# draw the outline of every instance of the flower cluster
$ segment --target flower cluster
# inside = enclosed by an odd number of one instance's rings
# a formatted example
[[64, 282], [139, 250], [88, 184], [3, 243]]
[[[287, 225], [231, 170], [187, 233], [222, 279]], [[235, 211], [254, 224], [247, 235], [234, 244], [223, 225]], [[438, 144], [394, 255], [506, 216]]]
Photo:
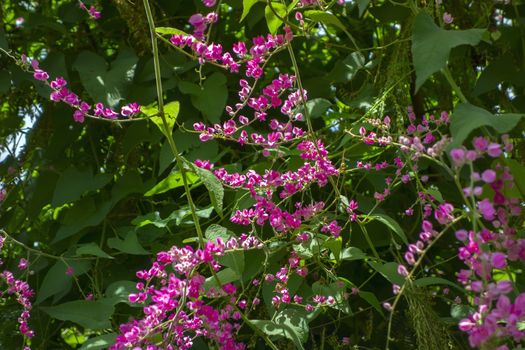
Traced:
[[285, 26], [285, 34], [279, 34], [275, 35], [269, 34], [265, 37], [259, 36], [253, 39], [252, 46], [248, 49], [244, 42], [238, 42], [233, 45], [232, 52], [225, 52], [221, 44], [212, 43], [208, 44], [204, 39], [204, 32], [207, 24], [212, 23], [217, 20], [217, 16], [214, 12], [205, 16], [198, 14], [193, 16], [190, 23], [196, 28], [193, 35], [178, 34], [174, 35], [170, 38], [170, 42], [176, 47], [183, 49], [187, 46], [192, 50], [193, 54], [197, 56], [200, 63], [210, 62], [222, 65], [227, 68], [231, 72], [238, 72], [243, 62], [246, 69], [246, 76], [250, 77], [259, 78], [262, 76], [262, 67], [267, 57], [292, 40], [293, 36], [289, 28]]
[[136, 103], [132, 103], [121, 107], [120, 114], [115, 111], [111, 108], [105, 106], [101, 103], [97, 103], [94, 108], [86, 102], [80, 99], [79, 96], [67, 88], [67, 81], [62, 77], [57, 77], [53, 80], [49, 81], [50, 77], [48, 72], [39, 67], [39, 62], [34, 59], [30, 60], [24, 54], [22, 57], [22, 64], [27, 68], [31, 67], [34, 78], [47, 84], [53, 90], [50, 94], [50, 100], [56, 102], [63, 102], [74, 108], [73, 119], [79, 123], [83, 123], [87, 115], [95, 118], [116, 119], [120, 116], [128, 118], [131, 118], [140, 113], [141, 107]]
[[[12, 295], [16, 297], [16, 301], [20, 304], [22, 310], [18, 318], [19, 330], [22, 335], [27, 338], [31, 338], [34, 336], [34, 332], [29, 325], [28, 321], [30, 320], [32, 305], [31, 299], [34, 295], [34, 292], [27, 282], [17, 278], [15, 276], [11, 271], [4, 270], [0, 272], [0, 281], [4, 281], [7, 286], [5, 290], [0, 291], [0, 296], [5, 297]], [[27, 259], [21, 259], [19, 262], [18, 267], [21, 271], [26, 269], [28, 265]], [[0, 235], [0, 250], [3, 248], [6, 238]], [[29, 346], [25, 346], [23, 350], [30, 350]], [[0, 259], [0, 265], [4, 264]]]
[[[142, 307], [142, 316], [121, 325], [112, 350], [137, 349], [191, 349], [200, 337], [218, 349], [241, 350], [246, 348], [237, 335], [244, 325], [250, 325], [250, 314], [264, 299], [271, 313], [293, 310], [311, 312], [323, 308], [334, 308], [344, 312], [349, 295], [347, 288], [369, 300], [359, 287], [337, 275], [344, 251], [349, 260], [361, 260], [367, 254], [350, 245], [345, 233], [352, 222], [359, 224], [375, 257], [367, 257], [366, 263], [381, 263], [386, 251], [379, 254], [364, 228], [376, 213], [389, 228], [397, 229], [397, 222], [386, 214], [376, 212], [399, 186], [416, 187], [414, 204], [398, 213], [402, 217], [414, 215], [414, 206], [421, 205], [421, 213], [416, 219], [417, 237], [405, 250], [396, 272], [409, 283], [429, 249], [454, 226], [462, 225], [454, 234], [461, 245], [457, 256], [467, 267], [458, 272], [457, 279], [467, 291], [472, 312], [459, 322], [459, 329], [467, 333], [472, 347], [507, 349], [509, 344], [520, 346], [525, 338], [525, 293], [517, 293], [509, 267], [518, 262], [525, 263], [525, 240], [517, 235], [515, 222], [522, 212], [523, 203], [509, 195], [514, 179], [502, 158], [514, 149], [506, 134], [499, 143], [486, 137], [474, 137], [472, 147], [452, 148], [449, 161], [445, 159], [450, 141], [446, 131], [450, 119], [447, 112], [418, 118], [410, 106], [401, 134], [395, 135], [396, 127], [389, 116], [366, 119], [353, 137], [367, 145], [384, 147], [392, 158], [379, 160], [368, 154], [351, 164], [356, 174], [385, 175], [374, 189], [366, 191], [376, 202], [371, 204], [347, 199], [340, 191], [334, 178], [346, 171], [347, 162], [340, 165], [329, 156], [327, 144], [316, 137], [309, 122], [307, 130], [300, 124], [309, 118], [308, 93], [302, 86], [298, 68], [293, 75], [281, 66], [269, 80], [267, 65], [271, 57], [286, 48], [293, 50], [290, 44], [294, 37], [291, 27], [285, 24], [281, 33], [256, 36], [248, 42], [238, 41], [229, 49], [209, 40], [210, 27], [219, 21], [220, 5], [213, 12], [193, 14], [188, 20], [193, 33], [172, 35], [169, 41], [174, 47], [197, 60], [239, 74], [237, 99], [226, 107], [223, 120], [211, 125], [198, 121], [192, 126], [200, 141], [225, 140], [243, 148], [254, 147], [271, 166], [261, 171], [259, 166], [235, 171], [212, 163], [209, 159], [195, 161], [194, 166], [210, 171], [225, 188], [245, 193], [249, 204], [234, 208], [229, 218], [231, 226], [240, 225], [247, 233], [205, 240], [196, 221], [199, 237], [196, 246], [172, 246], [169, 250], [159, 252], [150, 267], [137, 272], [136, 292], [129, 294], [128, 301]], [[74, 109], [73, 119], [81, 124], [87, 117], [111, 120], [133, 118], [141, 112], [141, 106], [133, 102], [116, 110], [101, 103], [89, 104], [72, 91], [63, 77], [51, 77], [35, 60], [22, 56], [22, 66], [51, 89], [50, 101], [66, 103]], [[18, 320], [20, 332], [29, 339], [34, 335], [28, 324], [33, 292], [27, 284], [6, 269], [0, 277], [8, 286], [5, 295], [14, 295], [24, 308]], [[440, 189], [425, 187], [430, 176], [418, 174], [421, 159], [430, 160], [449, 175], [458, 187], [457, 201], [441, 197]], [[248, 277], [237, 259], [254, 252], [266, 256], [260, 267]], [[318, 0], [299, 0], [289, 10], [306, 33], [307, 27], [301, 9], [321, 5]], [[101, 12], [80, 2], [80, 7], [95, 19], [101, 18]], [[372, 299], [374, 307], [382, 303], [385, 309], [394, 312], [397, 304]], [[393, 284], [396, 303], [403, 294], [403, 286]], [[321, 201], [314, 198], [324, 194], [329, 183], [335, 191]], [[25, 272], [30, 264], [26, 259], [19, 259], [18, 269]], [[217, 0], [201, 0], [204, 7], [211, 8], [217, 4]], [[453, 17], [445, 12], [442, 20], [447, 24], [453, 23]], [[359, 216], [357, 211], [369, 207], [368, 214]], [[307, 282], [302, 289], [295, 285], [298, 280]], [[65, 274], [72, 276], [76, 272], [69, 266]], [[355, 194], [360, 192], [360, 181], [356, 182]], [[0, 189], [0, 203], [7, 193]], [[361, 253], [351, 258], [354, 249]], [[345, 347], [352, 340], [344, 338]]]
[[79, 6], [81, 9], [86, 11], [89, 15], [91, 17], [96, 20], [101, 18], [101, 12], [98, 10], [92, 5], [88, 8], [87, 7], [83, 2], [79, 0]]
[[[520, 325], [525, 319], [525, 293], [518, 294], [512, 302], [509, 294], [516, 292], [511, 279], [496, 277], [501, 271], [505, 271], [510, 263], [518, 261], [525, 262], [525, 239], [519, 238], [513, 220], [521, 215], [522, 211], [519, 199], [507, 195], [513, 184], [513, 177], [508, 167], [497, 162], [494, 168], [487, 168], [480, 172], [471, 172], [469, 184], [463, 188], [464, 195], [469, 198], [472, 204], [471, 211], [475, 216], [472, 221], [479, 222], [471, 230], [461, 229], [456, 232], [456, 238], [464, 244], [459, 250], [458, 255], [468, 268], [459, 271], [458, 280], [473, 296], [473, 305], [477, 311], [460, 321], [460, 329], [468, 333], [471, 346], [479, 347], [496, 342], [502, 345], [497, 349], [507, 349], [505, 343], [510, 342], [518, 346], [525, 337], [525, 331]], [[486, 137], [478, 137], [473, 139], [473, 149], [455, 149], [451, 151], [451, 157], [458, 171], [466, 164], [473, 167], [473, 163], [480, 162], [485, 158], [495, 158], [500, 156], [503, 150], [510, 152], [513, 148], [507, 136], [503, 135], [501, 143], [491, 142]]]
[[[230, 254], [236, 249], [260, 249], [262, 244], [256, 237], [244, 235], [238, 239], [233, 237], [226, 242], [219, 238], [214, 241], [208, 241], [202, 249], [194, 249], [189, 246], [181, 248], [174, 246], [168, 251], [158, 253], [155, 261], [148, 270], [138, 271], [136, 275], [142, 282], [137, 283], [138, 293], [129, 294], [129, 302], [144, 304], [144, 319], [134, 320], [120, 326], [121, 334], [117, 336], [116, 343], [109, 348], [114, 350], [143, 347], [150, 349], [191, 349], [194, 337], [204, 337], [216, 343], [220, 349], [243, 350], [245, 345], [235, 340], [235, 334], [240, 328], [241, 310], [247, 301], [237, 300], [237, 287], [230, 283], [221, 283], [218, 273], [222, 267], [218, 260], [222, 256]], [[207, 280], [202, 273], [209, 268], [213, 272]], [[160, 335], [160, 341], [155, 336]]]

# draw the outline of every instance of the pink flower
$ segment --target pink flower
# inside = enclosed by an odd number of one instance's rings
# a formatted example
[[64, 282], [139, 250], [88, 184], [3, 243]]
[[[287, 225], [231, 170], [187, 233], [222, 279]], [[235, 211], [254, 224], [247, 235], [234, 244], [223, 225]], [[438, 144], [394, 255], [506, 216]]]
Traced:
[[88, 12], [91, 17], [95, 19], [100, 19], [101, 17], [101, 12], [97, 10], [94, 6], [90, 6]]
[[57, 77], [55, 80], [51, 81], [50, 86], [52, 89], [57, 90], [58, 90], [66, 86], [67, 85], [67, 81], [62, 77]]
[[324, 225], [321, 229], [321, 232], [326, 233], [330, 233], [335, 237], [339, 237], [339, 236], [341, 232], [342, 228], [338, 225], [336, 220], [334, 220], [328, 224]]
[[469, 319], [464, 319], [459, 322], [459, 329], [465, 332], [466, 332], [472, 329], [476, 324], [472, 321]]
[[453, 161], [455, 166], [459, 167], [462, 166], [465, 162], [465, 150], [460, 148], [456, 149], [451, 150], [450, 155]]
[[397, 269], [398, 274], [404, 277], [406, 277], [410, 274], [409, 273], [407, 269], [404, 265], [400, 264]]
[[215, 6], [216, 2], [216, 0], [202, 0], [203, 4], [207, 7], [211, 7]]
[[488, 199], [484, 199], [479, 202], [478, 203], [478, 208], [485, 220], [489, 220], [489, 221], [493, 220], [496, 212], [494, 208], [492, 203]]
[[486, 138], [482, 137], [475, 137], [473, 140], [473, 145], [476, 150], [480, 152], [484, 152], [487, 148], [489, 144], [489, 142]]
[[141, 106], [135, 102], [128, 105], [122, 107], [120, 113], [122, 116], [131, 117], [139, 113], [140, 113]]
[[481, 178], [484, 182], [489, 183], [489, 184], [494, 182], [496, 179], [496, 173], [495, 171], [491, 169], [487, 169], [482, 173]]
[[205, 25], [205, 20], [202, 14], [198, 13], [196, 13], [190, 17], [188, 21], [192, 26], [197, 27], [202, 26], [204, 23]]
[[502, 253], [498, 252], [496, 252], [492, 254], [491, 259], [492, 266], [497, 269], [503, 269], [507, 266], [506, 255]]
[[410, 265], [414, 265], [416, 261], [414, 255], [410, 252], [406, 252], [404, 256], [406, 262]]
[[499, 157], [502, 152], [501, 147], [501, 145], [496, 143], [490, 143], [487, 147], [487, 151], [488, 155], [494, 158]]
[[75, 110], [73, 114], [73, 118], [76, 122], [81, 123], [83, 123], [85, 119], [85, 115], [82, 111], [78, 110]]
[[443, 203], [445, 204], [440, 204], [436, 210], [435, 209], [434, 216], [435, 218], [440, 224], [445, 225], [451, 222], [454, 218], [451, 212], [455, 209], [454, 208], [451, 204], [447, 203]]
[[19, 260], [18, 267], [20, 270], [25, 270], [28, 266], [28, 262], [25, 258], [22, 258]]
[[455, 235], [458, 240], [463, 241], [467, 240], [468, 236], [468, 232], [466, 230], [462, 229], [456, 231]]
[[454, 19], [450, 13], [446, 12], [443, 15], [443, 20], [445, 24], [450, 24], [452, 23]]
[[33, 76], [36, 80], [45, 81], [48, 79], [49, 79], [49, 74], [46, 72], [40, 69], [35, 69]]
[[236, 288], [234, 284], [228, 283], [229, 284], [225, 284], [222, 288], [226, 294], [232, 295], [235, 294], [237, 289]]

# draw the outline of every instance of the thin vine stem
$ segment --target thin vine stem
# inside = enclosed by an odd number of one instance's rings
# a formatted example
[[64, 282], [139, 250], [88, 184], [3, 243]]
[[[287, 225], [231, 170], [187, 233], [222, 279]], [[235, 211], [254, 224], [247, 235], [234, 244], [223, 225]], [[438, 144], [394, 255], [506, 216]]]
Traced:
[[456, 94], [462, 103], [469, 103], [467, 99], [455, 81], [448, 67], [442, 68], [442, 72], [452, 89]]
[[416, 271], [423, 261], [427, 253], [444, 234], [456, 223], [465, 218], [464, 215], [461, 215], [448, 224], [429, 244], [426, 249], [422, 252], [420, 256], [407, 276], [399, 292], [396, 296], [392, 305], [392, 308], [390, 312], [387, 330], [385, 350], [390, 350], [390, 343], [392, 326], [394, 313], [397, 306], [408, 285], [409, 286], [413, 285], [411, 280]]
[[45, 257], [56, 260], [60, 260], [65, 262], [65, 260], [95, 260], [98, 258], [94, 257], [72, 257], [58, 256], [43, 252], [39, 250], [30, 247], [14, 238], [10, 235], [4, 230], [0, 228], [0, 235], [4, 236], [5, 237], [12, 242], [28, 251], [40, 256]]
[[182, 176], [185, 193], [189, 204], [192, 216], [200, 244], [202, 247], [204, 243], [204, 238], [197, 212], [188, 183], [187, 173], [182, 156], [180, 155], [175, 142], [173, 138], [172, 131], [168, 124], [164, 111], [164, 98], [161, 77], [161, 71], [156, 31], [154, 21], [149, 2], [149, 0], [143, 0], [150, 31], [154, 66], [159, 115], [161, 118], [165, 135], [166, 136], [172, 152], [176, 159], [177, 166], [180, 170]]

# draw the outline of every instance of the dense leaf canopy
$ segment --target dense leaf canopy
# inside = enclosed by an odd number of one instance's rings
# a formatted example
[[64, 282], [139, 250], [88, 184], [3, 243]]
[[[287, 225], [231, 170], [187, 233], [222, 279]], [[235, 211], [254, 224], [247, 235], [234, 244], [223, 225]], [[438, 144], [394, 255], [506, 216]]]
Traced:
[[[220, 125], [229, 118], [225, 108], [239, 103], [239, 79], [245, 76], [244, 66], [233, 74], [219, 64], [197, 59], [192, 51], [170, 44], [170, 37], [194, 31], [188, 20], [193, 14], [211, 12], [200, 0], [151, 0], [157, 35], [164, 108], [159, 114], [158, 89], [150, 32], [143, 1], [112, 0], [84, 1], [101, 11], [101, 19], [95, 19], [74, 0], [4, 0], [0, 2], [0, 186], [0, 228], [8, 235], [2, 255], [4, 266], [36, 289], [30, 324], [36, 335], [31, 340], [32, 349], [102, 349], [113, 342], [121, 324], [141, 315], [143, 310], [128, 301], [128, 294], [135, 293], [136, 271], [148, 269], [157, 252], [199, 243], [196, 218], [208, 241], [256, 232], [267, 248], [229, 253], [220, 257], [219, 279], [245, 291], [244, 298], [260, 297], [262, 305], [251, 311], [235, 337], [249, 348], [264, 349], [273, 341], [279, 349], [341, 349], [356, 345], [360, 349], [384, 349], [389, 331], [392, 349], [468, 349], [468, 338], [456, 325], [471, 311], [465, 291], [455, 276], [465, 263], [457, 258], [458, 244], [452, 231], [429, 249], [392, 317], [387, 303], [393, 303], [392, 284], [404, 286], [404, 278], [397, 273], [407, 245], [419, 239], [424, 204], [413, 204], [422, 196], [431, 195], [436, 204], [451, 203], [458, 209], [469, 207], [455, 181], [465, 182], [469, 173], [452, 174], [439, 164], [450, 164], [449, 151], [468, 145], [477, 134], [495, 138], [508, 133], [513, 147], [500, 160], [512, 170], [515, 186], [508, 192], [522, 203], [525, 193], [525, 143], [523, 139], [525, 104], [525, 4], [489, 0], [471, 1], [345, 1], [313, 1], [295, 16], [298, 1], [222, 0], [214, 8], [220, 18], [207, 29], [208, 42], [217, 42], [228, 52], [235, 43], [271, 33], [284, 35], [286, 26], [295, 34], [292, 42], [274, 51], [262, 66], [264, 73], [257, 87], [268, 85], [281, 74], [297, 74], [309, 100], [295, 109], [309, 118], [300, 126], [324, 142], [330, 160], [340, 173], [324, 186], [311, 186], [293, 197], [299, 204], [322, 200], [327, 204], [318, 222], [281, 235], [268, 225], [241, 226], [229, 220], [236, 211], [253, 207], [255, 201], [247, 189], [223, 184], [211, 171], [191, 164], [197, 160], [207, 160], [232, 173], [298, 170], [305, 162], [295, 144], [283, 144], [266, 152], [252, 143], [243, 146], [223, 136], [202, 143], [192, 124]], [[415, 167], [407, 156], [409, 182], [398, 179], [393, 163], [400, 153], [397, 145], [366, 144], [359, 129], [373, 130], [388, 115], [395, 135], [402, 134], [408, 124], [407, 107], [418, 117], [450, 113], [450, 131], [439, 130], [447, 142], [438, 162], [422, 156]], [[36, 59], [52, 79], [63, 76], [71, 90], [92, 106], [99, 102], [116, 110], [134, 101], [143, 106], [135, 119], [89, 118], [76, 123], [71, 106], [50, 100], [51, 87], [33, 77], [20, 55]], [[310, 270], [307, 278], [292, 273], [286, 288], [306, 299], [316, 295], [336, 296], [336, 305], [305, 312], [304, 308], [272, 308], [273, 286], [266, 282], [257, 290], [248, 286], [256, 279], [287, 264], [292, 250]], [[23, 343], [16, 324], [21, 310], [15, 299], [6, 296], [0, 304], [0, 349], [19, 349]], [[519, 262], [504, 272], [512, 275], [515, 291], [525, 290]], [[302, 230], [320, 235], [316, 240], [298, 244], [294, 237]], [[321, 226], [336, 220], [343, 230], [332, 238]], [[248, 126], [248, 133], [269, 133], [268, 123], [253, 123]], [[358, 164], [379, 164], [386, 160], [392, 167], [371, 172]], [[349, 200], [359, 202], [358, 220], [349, 219]], [[213, 342], [196, 337], [195, 349], [218, 348]], [[512, 221], [519, 235], [523, 235], [523, 215]], [[30, 266], [25, 272], [16, 269], [20, 258], [28, 259]], [[386, 198], [377, 199], [391, 179], [395, 179]], [[482, 168], [495, 167], [493, 158], [481, 161]], [[293, 202], [282, 200], [282, 209], [294, 210]], [[211, 276], [203, 287], [218, 287]], [[469, 210], [456, 220], [468, 221]]]

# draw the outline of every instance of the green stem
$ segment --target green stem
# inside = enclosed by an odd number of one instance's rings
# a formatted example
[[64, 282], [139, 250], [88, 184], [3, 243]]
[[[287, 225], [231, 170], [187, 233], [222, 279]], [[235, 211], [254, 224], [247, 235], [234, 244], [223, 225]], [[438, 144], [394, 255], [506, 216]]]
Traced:
[[279, 350], [279, 349], [263, 331], [254, 324], [241, 312], [240, 313], [240, 314], [244, 322], [256, 333], [261, 337], [262, 337], [268, 346], [273, 350]]
[[374, 255], [379, 261], [381, 260], [379, 255], [372, 241], [364, 224], [359, 223], [359, 225], [367, 242], [371, 249]]
[[454, 224], [458, 222], [464, 218], [464, 215], [456, 218], [451, 222], [430, 242], [426, 248], [421, 254], [419, 258], [413, 266], [411, 270], [405, 280], [399, 292], [396, 296], [391, 308], [387, 329], [387, 334], [386, 341], [385, 350], [390, 350], [391, 333], [394, 313], [397, 306], [402, 296], [408, 287], [412, 286], [412, 278], [416, 271], [423, 261], [427, 253], [435, 244]]
[[159, 115], [162, 120], [164, 131], [173, 154], [175, 156], [177, 165], [181, 172], [185, 192], [190, 208], [201, 247], [204, 243], [204, 238], [197, 213], [195, 205], [192, 198], [188, 183], [187, 175], [187, 171], [184, 166], [184, 160], [180, 155], [172, 135], [172, 131], [167, 122], [164, 110], [163, 91], [161, 77], [161, 71], [155, 26], [153, 17], [149, 3], [149, 0], [143, 0], [151, 36], [152, 50], [154, 65], [156, 88], [158, 100], [158, 107]]
[[58, 256], [46, 253], [36, 249], [34, 249], [21, 242], [17, 240], [11, 236], [5, 231], [1, 229], [0, 230], [0, 236], [3, 236], [11, 241], [25, 249], [26, 251], [34, 253], [34, 254], [56, 260], [60, 260], [65, 262], [65, 260], [94, 260], [98, 258], [94, 257], [70, 257]]
[[[184, 160], [180, 155], [178, 151], [164, 113], [163, 93], [160, 70], [159, 54], [157, 44], [157, 39], [153, 17], [149, 3], [149, 0], [143, 0], [145, 8], [151, 36], [152, 47], [158, 103], [159, 116], [161, 117], [165, 134], [171, 149], [176, 159], [177, 165], [180, 169], [183, 180], [186, 195], [191, 211], [200, 244], [202, 247], [204, 243], [204, 238], [198, 217], [196, 212], [196, 208], [193, 201], [187, 179], [187, 171], [184, 167]], [[260, 335], [269, 346], [274, 350], [278, 350], [269, 337], [241, 313], [243, 319], [256, 333]], [[212, 267], [210, 266], [211, 273], [220, 287], [222, 284]]]
[[[287, 43], [287, 47], [292, 63], [294, 69], [299, 90], [302, 104], [304, 108], [304, 113], [307, 124], [308, 129], [311, 140], [319, 154], [320, 154], [314, 130], [312, 125], [310, 116], [308, 110], [300, 73], [296, 58], [292, 46], [291, 48], [291, 43]], [[335, 191], [339, 198], [341, 194], [337, 185], [332, 177], [329, 177], [329, 180]]]
[[469, 103], [467, 99], [453, 78], [451, 73], [448, 67], [442, 68], [442, 72], [453, 90], [461, 101], [463, 103]]

